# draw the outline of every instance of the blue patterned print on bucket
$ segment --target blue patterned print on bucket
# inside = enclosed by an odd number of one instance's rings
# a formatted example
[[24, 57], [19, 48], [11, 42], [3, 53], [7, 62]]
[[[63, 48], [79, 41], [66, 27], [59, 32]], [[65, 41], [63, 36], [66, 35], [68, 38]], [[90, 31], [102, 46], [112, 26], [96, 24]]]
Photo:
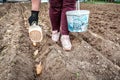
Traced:
[[[88, 26], [88, 22], [89, 16], [88, 14], [79, 14], [77, 15], [67, 15], [68, 26], [68, 30], [71, 32], [82, 32], [87, 31]], [[74, 12], [74, 14], [75, 14], [75, 13]]]

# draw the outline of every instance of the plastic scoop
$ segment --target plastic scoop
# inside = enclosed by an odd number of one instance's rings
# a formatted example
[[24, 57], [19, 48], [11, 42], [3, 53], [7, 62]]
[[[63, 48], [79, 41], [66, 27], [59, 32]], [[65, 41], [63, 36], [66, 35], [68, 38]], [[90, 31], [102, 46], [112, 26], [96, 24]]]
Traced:
[[43, 35], [41, 27], [35, 24], [33, 24], [33, 25], [29, 27], [29, 36], [31, 40], [32, 41], [34, 46], [36, 46], [37, 41], [38, 42], [41, 42], [43, 38]]

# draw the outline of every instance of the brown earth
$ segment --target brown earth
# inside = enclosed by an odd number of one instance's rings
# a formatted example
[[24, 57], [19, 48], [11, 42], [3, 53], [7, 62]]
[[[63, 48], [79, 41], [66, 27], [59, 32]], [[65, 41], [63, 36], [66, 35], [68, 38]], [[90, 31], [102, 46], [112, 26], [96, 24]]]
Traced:
[[[39, 23], [42, 27], [44, 31], [44, 38], [42, 42], [37, 45], [37, 47], [32, 46], [32, 43], [29, 38], [28, 33], [28, 24], [27, 20], [30, 15], [30, 3], [6, 3], [8, 4], [0, 5], [0, 58], [0, 80], [120, 80], [120, 5], [116, 4], [81, 4], [81, 9], [90, 10], [89, 28], [87, 32], [81, 33], [71, 33], [70, 35], [73, 46], [73, 47], [72, 51], [68, 52], [64, 51], [61, 46], [60, 42], [56, 43], [53, 43], [51, 39], [51, 27], [48, 14], [48, 4], [42, 4], [40, 10], [40, 18]], [[39, 62], [42, 62], [43, 69], [41, 75], [36, 75], [35, 70], [35, 64]], [[33, 54], [35, 50], [39, 50], [38, 54], [39, 55], [35, 56]]]

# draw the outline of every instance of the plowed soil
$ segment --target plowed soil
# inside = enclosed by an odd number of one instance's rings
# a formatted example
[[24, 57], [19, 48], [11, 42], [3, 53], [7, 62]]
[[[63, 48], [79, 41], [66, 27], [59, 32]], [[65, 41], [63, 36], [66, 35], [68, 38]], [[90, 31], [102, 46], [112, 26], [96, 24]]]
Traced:
[[[36, 47], [33, 46], [31, 40], [29, 39], [28, 30], [29, 25], [27, 20], [30, 15], [31, 7], [30, 3], [5, 3], [7, 4], [0, 5], [0, 80], [120, 80], [120, 5], [118, 4], [91, 4], [81, 3], [81, 9], [84, 10], [90, 10], [89, 27], [87, 32], [81, 33], [70, 33], [70, 36], [73, 47], [72, 51], [67, 52], [63, 50], [60, 42], [56, 43], [54, 43], [51, 39], [51, 26], [48, 13], [49, 5], [50, 4], [45, 3], [41, 4], [39, 18], [39, 24], [42, 28], [44, 33], [44, 38], [41, 43], [38, 43]], [[43, 67], [42, 72], [40, 75], [36, 75], [35, 69], [35, 65], [40, 62], [42, 62], [41, 63]], [[38, 50], [38, 53], [36, 57], [32, 54], [37, 50]]]

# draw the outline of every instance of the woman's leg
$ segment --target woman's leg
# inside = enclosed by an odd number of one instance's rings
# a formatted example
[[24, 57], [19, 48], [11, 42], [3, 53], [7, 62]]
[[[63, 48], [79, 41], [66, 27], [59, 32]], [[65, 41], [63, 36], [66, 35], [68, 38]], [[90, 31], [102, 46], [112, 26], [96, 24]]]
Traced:
[[76, 9], [75, 8], [75, 6], [76, 0], [63, 0], [62, 10], [61, 19], [61, 34], [64, 35], [68, 35], [69, 34], [67, 22], [66, 13], [68, 11]]
[[50, 4], [49, 12], [51, 24], [52, 26], [52, 31], [57, 31], [55, 30], [59, 31], [60, 29], [61, 13], [62, 5], [62, 1], [64, 0], [49, 0]]
[[64, 50], [71, 50], [72, 46], [72, 43], [71, 45], [69, 34], [67, 21], [66, 14], [67, 11], [74, 10], [75, 8], [75, 6], [76, 0], [63, 0], [62, 10], [61, 17], [61, 35], [62, 33], [61, 39], [61, 43]]

